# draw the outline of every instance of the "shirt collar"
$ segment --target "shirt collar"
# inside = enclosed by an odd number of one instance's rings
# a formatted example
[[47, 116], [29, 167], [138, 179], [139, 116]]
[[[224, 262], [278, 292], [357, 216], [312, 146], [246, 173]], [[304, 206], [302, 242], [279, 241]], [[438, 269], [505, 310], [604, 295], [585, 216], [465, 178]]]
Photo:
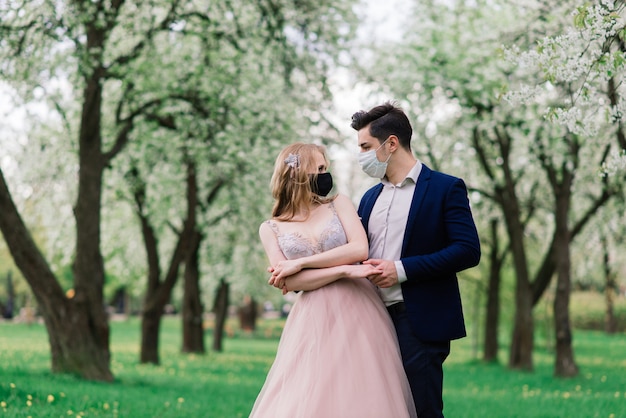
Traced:
[[[421, 172], [423, 164], [418, 159], [415, 164], [407, 174], [403, 181], [399, 185], [398, 187], [403, 187], [409, 182], [413, 181], [413, 184], [416, 184], [419, 176]], [[380, 180], [386, 187], [392, 185], [386, 177]]]

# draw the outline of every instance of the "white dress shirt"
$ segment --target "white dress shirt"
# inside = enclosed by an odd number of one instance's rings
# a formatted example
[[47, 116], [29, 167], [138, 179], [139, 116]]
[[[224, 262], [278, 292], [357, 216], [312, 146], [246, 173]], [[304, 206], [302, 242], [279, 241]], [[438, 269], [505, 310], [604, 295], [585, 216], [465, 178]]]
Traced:
[[389, 288], [380, 288], [382, 299], [387, 306], [403, 301], [402, 291], [400, 284], [408, 279], [400, 258], [408, 216], [415, 189], [416, 183], [422, 168], [422, 163], [418, 160], [402, 182], [398, 184], [392, 184], [385, 177], [381, 181], [383, 188], [373, 207], [368, 226], [369, 252], [369, 258], [390, 260], [394, 260], [397, 272], [399, 283]]

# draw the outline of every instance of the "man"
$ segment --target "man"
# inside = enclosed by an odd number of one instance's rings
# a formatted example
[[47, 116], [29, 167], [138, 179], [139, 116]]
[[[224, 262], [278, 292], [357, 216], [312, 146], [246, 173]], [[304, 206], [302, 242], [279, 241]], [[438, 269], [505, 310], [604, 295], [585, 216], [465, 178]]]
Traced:
[[364, 263], [376, 266], [380, 273], [367, 277], [378, 287], [396, 328], [405, 370], [408, 377], [419, 417], [443, 417], [443, 363], [450, 351], [450, 341], [466, 336], [460, 295], [456, 273], [477, 265], [480, 259], [480, 243], [470, 209], [466, 187], [461, 179], [433, 171], [415, 158], [411, 150], [412, 127], [405, 113], [399, 108], [388, 102], [367, 111], [356, 112], [352, 117], [352, 127], [358, 132], [359, 160], [362, 169], [370, 176], [381, 179], [380, 183], [368, 190], [361, 200], [358, 211], [369, 239], [370, 258]]

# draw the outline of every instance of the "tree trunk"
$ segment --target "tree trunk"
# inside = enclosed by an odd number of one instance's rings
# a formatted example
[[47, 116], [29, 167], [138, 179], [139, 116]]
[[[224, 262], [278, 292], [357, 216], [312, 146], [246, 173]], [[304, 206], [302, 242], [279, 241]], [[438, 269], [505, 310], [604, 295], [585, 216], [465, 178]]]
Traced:
[[499, 344], [498, 343], [499, 320], [500, 308], [500, 299], [499, 299], [501, 279], [501, 268], [504, 257], [499, 255], [498, 221], [494, 219], [490, 222], [491, 230], [491, 242], [489, 270], [489, 278], [487, 292], [487, 303], [485, 321], [484, 350], [483, 360], [487, 362], [492, 362], [497, 361]]
[[617, 321], [614, 312], [614, 282], [612, 277], [606, 277], [605, 290], [605, 301], [606, 305], [605, 310], [605, 322], [604, 320], [605, 332], [608, 334], [615, 334], [617, 331]]
[[7, 280], [6, 288], [7, 296], [7, 302], [6, 306], [2, 306], [2, 317], [5, 319], [11, 319], [14, 317], [15, 301], [15, 293], [12, 278], [12, 271], [10, 270], [8, 271], [6, 280]]
[[159, 364], [158, 348], [159, 344], [159, 329], [165, 306], [170, 299], [172, 290], [178, 278], [179, 267], [184, 257], [188, 238], [188, 228], [184, 228], [180, 235], [175, 249], [171, 259], [169, 268], [163, 281], [160, 281], [160, 273], [157, 249], [154, 232], [145, 218], [142, 218], [144, 237], [149, 260], [148, 285], [144, 302], [142, 317], [142, 342], [140, 359], [141, 363], [148, 363]]
[[142, 364], [149, 363], [158, 365], [160, 361], [159, 358], [159, 332], [163, 311], [162, 306], [159, 308], [151, 309], [143, 312], [142, 316], [141, 339], [140, 361]]
[[603, 265], [605, 284], [605, 288], [604, 293], [606, 306], [605, 307], [605, 319], [604, 324], [606, 333], [613, 334], [617, 332], [617, 323], [614, 311], [614, 300], [615, 278], [610, 263], [610, 257], [607, 237], [602, 233], [601, 239], [603, 251]]
[[94, 334], [93, 325], [89, 323], [89, 319], [84, 314], [84, 310], [69, 302], [64, 309], [59, 311], [59, 315], [46, 315], [45, 320], [49, 335], [52, 359], [52, 372], [70, 372], [91, 380], [102, 380], [109, 381], [113, 379], [108, 367], [103, 366], [109, 364], [109, 352], [102, 349], [102, 343], [89, 337]]
[[[84, 334], [81, 338], [92, 339], [91, 343], [84, 344], [99, 347], [100, 355], [94, 355], [89, 352], [84, 354], [92, 357], [91, 362], [103, 362], [98, 368], [108, 370], [110, 361], [109, 344], [109, 330], [108, 317], [106, 312], [103, 293], [105, 272], [100, 247], [101, 236], [100, 231], [101, 216], [100, 212], [102, 179], [102, 164], [100, 156], [100, 141], [92, 141], [88, 139], [81, 140], [79, 184], [78, 196], [75, 208], [76, 228], [76, 256], [73, 264], [74, 282], [74, 295], [73, 302], [79, 311], [77, 314], [84, 317], [84, 321], [89, 327], [89, 332]], [[72, 328], [60, 328], [64, 333], [73, 334]], [[68, 353], [66, 357], [75, 357], [76, 353]], [[59, 338], [63, 340], [71, 336], [65, 335]], [[72, 345], [61, 345], [71, 350]], [[58, 370], [63, 370], [62, 365]]]
[[143, 311], [142, 341], [140, 361], [144, 363], [150, 363], [159, 364], [158, 348], [159, 342], [159, 327], [165, 306], [171, 298], [172, 291], [178, 279], [178, 275], [181, 264], [185, 259], [195, 231], [196, 190], [195, 173], [193, 164], [189, 164], [187, 174], [187, 199], [188, 205], [186, 218], [183, 222], [183, 229], [179, 233], [177, 244], [171, 257], [168, 269], [162, 281], [161, 279], [160, 260], [156, 233], [147, 216], [144, 209], [144, 201], [146, 193], [146, 185], [140, 177], [139, 172], [135, 169], [131, 170], [128, 174], [134, 178], [134, 196], [138, 215], [140, 219], [148, 263], [148, 274], [147, 287]]
[[533, 369], [533, 362], [532, 358], [534, 343], [534, 323], [532, 315], [532, 295], [528, 284], [519, 283], [516, 287], [516, 292], [515, 301], [516, 305], [514, 321], [514, 326], [511, 343], [509, 363], [509, 367], [515, 369], [520, 369], [529, 371]]
[[104, 14], [101, 6], [95, 6], [90, 2], [75, 2], [79, 26], [84, 29], [84, 42], [77, 69], [83, 86], [82, 103], [78, 140], [78, 189], [74, 212], [76, 223], [75, 255], [73, 265], [74, 286], [72, 299], [68, 300], [20, 218], [2, 178], [0, 182], [0, 213], [7, 224], [2, 226], [3, 234], [8, 235], [7, 241], [17, 265], [23, 273], [36, 298], [45, 321], [49, 336], [53, 371], [75, 373], [89, 379], [109, 381], [113, 379], [110, 370], [109, 336], [110, 332], [103, 294], [105, 271], [100, 248], [101, 232], [101, 202], [103, 170], [127, 140], [127, 136], [118, 137], [114, 149], [105, 154], [102, 149], [102, 96], [106, 73], [103, 62], [107, 37], [114, 26], [122, 2], [111, 4]]
[[83, 90], [83, 99], [79, 132], [79, 159], [78, 192], [74, 213], [76, 221], [76, 253], [73, 265], [74, 281], [74, 297], [73, 301], [89, 326], [90, 334], [82, 337], [93, 339], [92, 344], [100, 348], [101, 354], [93, 357], [92, 361], [104, 362], [98, 368], [108, 369], [110, 360], [109, 345], [109, 327], [103, 294], [105, 275], [104, 262], [100, 250], [101, 234], [101, 203], [103, 171], [107, 162], [102, 150], [101, 118], [103, 83], [103, 70], [101, 66], [102, 50], [106, 37], [105, 30], [93, 21], [86, 26], [87, 40], [87, 53], [92, 54], [93, 66], [84, 72], [85, 84]]
[[256, 301], [252, 296], [246, 295], [243, 300], [242, 304], [239, 308], [238, 314], [239, 316], [240, 326], [243, 331], [249, 332], [253, 332], [256, 327], [257, 311], [257, 305]]
[[[51, 368], [53, 372], [70, 373], [92, 380], [112, 381], [113, 377], [109, 368], [108, 329], [102, 300], [94, 307], [86, 306], [86, 294], [99, 294], [83, 291], [81, 297], [68, 300], [46, 261], [31, 237], [13, 202], [2, 172], [0, 171], [0, 228], [15, 262], [27, 281], [36, 299], [47, 329], [51, 351]], [[94, 321], [93, 312], [98, 313], [98, 319], [104, 319], [104, 324]]]
[[182, 352], [203, 354], [206, 352], [204, 339], [203, 316], [203, 307], [201, 301], [201, 290], [199, 284], [199, 254], [202, 237], [198, 231], [195, 231], [192, 245], [185, 263], [184, 289], [182, 311], [183, 330], [182, 347]]
[[570, 183], [565, 181], [563, 186], [558, 189], [562, 192], [556, 195], [556, 227], [557, 249], [557, 284], [554, 305], [555, 328], [556, 344], [555, 376], [562, 377], [572, 377], [578, 375], [578, 368], [575, 363], [572, 345], [572, 336], [569, 313], [569, 305], [571, 289], [571, 268], [568, 220], [570, 193]]
[[507, 185], [502, 200], [507, 230], [510, 242], [516, 280], [515, 291], [515, 306], [514, 325], [510, 348], [509, 367], [514, 369], [533, 370], [534, 327], [532, 295], [532, 291], [529, 278], [527, 257], [525, 251], [524, 232], [519, 205], [514, 187], [514, 182], [512, 178], [507, 180]]
[[213, 311], [215, 315], [215, 322], [213, 340], [213, 350], [218, 352], [222, 351], [222, 347], [224, 328], [225, 322], [227, 318], [227, 313], [229, 301], [229, 284], [222, 278], [217, 290], [215, 300]]
[[[509, 367], [516, 369], [532, 370], [533, 366], [532, 356], [534, 343], [533, 338], [534, 326], [532, 312], [532, 296], [528, 268], [528, 262], [525, 249], [525, 230], [520, 203], [516, 189], [517, 180], [510, 163], [513, 139], [507, 134], [506, 127], [500, 128], [496, 127], [492, 131], [502, 158], [503, 183], [495, 182], [494, 191], [495, 198], [502, 211], [509, 240], [515, 275], [515, 307], [514, 326], [512, 335], [509, 362]], [[491, 170], [485, 150], [481, 144], [479, 132], [475, 129], [473, 138], [474, 145], [479, 155], [481, 163], [490, 177], [495, 180]]]

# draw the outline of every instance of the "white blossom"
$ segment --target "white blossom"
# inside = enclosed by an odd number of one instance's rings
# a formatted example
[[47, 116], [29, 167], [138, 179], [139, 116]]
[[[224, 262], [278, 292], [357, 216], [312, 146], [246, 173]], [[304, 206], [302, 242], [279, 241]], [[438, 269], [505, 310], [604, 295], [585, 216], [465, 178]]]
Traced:
[[609, 176], [614, 175], [617, 173], [626, 171], [626, 150], [616, 151], [615, 150], [610, 153], [609, 157], [605, 163], [603, 163], [602, 168], [600, 174], [602, 176]]

